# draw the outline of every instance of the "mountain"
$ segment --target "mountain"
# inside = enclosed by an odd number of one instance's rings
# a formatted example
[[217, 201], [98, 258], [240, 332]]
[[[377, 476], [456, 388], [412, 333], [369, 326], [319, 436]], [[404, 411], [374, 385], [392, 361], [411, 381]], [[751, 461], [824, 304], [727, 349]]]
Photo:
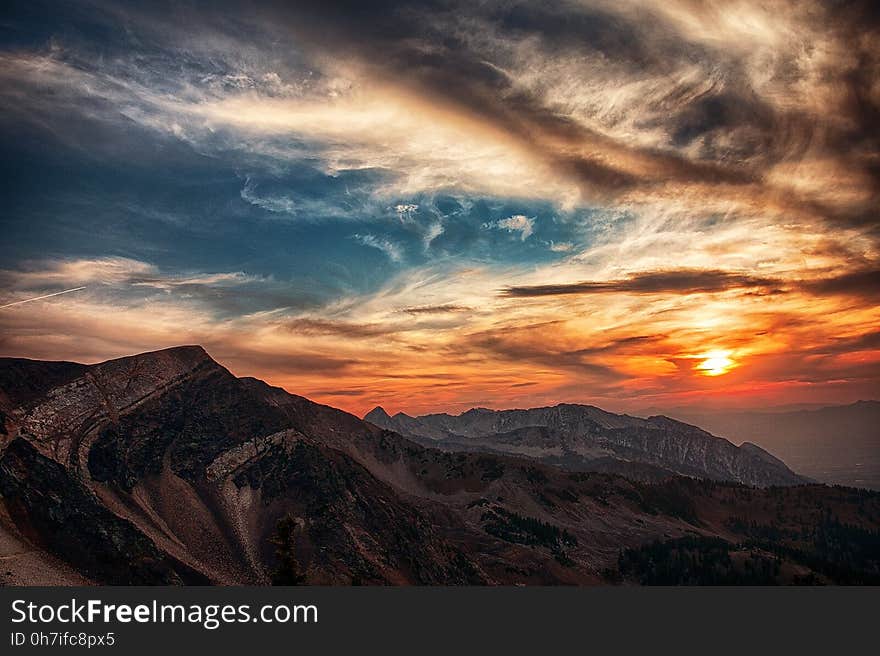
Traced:
[[423, 444], [455, 451], [486, 451], [526, 456], [576, 471], [606, 471], [648, 480], [657, 480], [675, 474], [760, 486], [801, 484], [808, 480], [793, 472], [781, 461], [754, 444], [738, 447], [699, 428], [660, 415], [645, 419], [615, 414], [587, 405], [560, 404], [556, 406], [523, 410], [495, 411], [481, 408], [472, 409], [459, 415], [437, 414], [413, 417], [400, 413], [391, 417], [380, 406], [367, 414], [364, 419], [378, 426], [399, 432]]
[[860, 401], [849, 405], [781, 411], [704, 411], [696, 412], [681, 408], [670, 412], [673, 416], [699, 425], [736, 443], [750, 441], [778, 455], [797, 471], [818, 481], [880, 490], [880, 401]]
[[[474, 452], [451, 452], [419, 445], [397, 433], [251, 378], [236, 378], [198, 346], [186, 346], [89, 365], [0, 358], [0, 581], [4, 584], [378, 584], [403, 585], [652, 583], [657, 562], [684, 582], [757, 582], [756, 573], [775, 582], [877, 582], [880, 577], [876, 543], [880, 522], [880, 493], [815, 485], [761, 488], [668, 475], [653, 484], [604, 473], [567, 471], [524, 456]], [[495, 425], [481, 414], [475, 425]], [[702, 569], [675, 565], [700, 561]]]

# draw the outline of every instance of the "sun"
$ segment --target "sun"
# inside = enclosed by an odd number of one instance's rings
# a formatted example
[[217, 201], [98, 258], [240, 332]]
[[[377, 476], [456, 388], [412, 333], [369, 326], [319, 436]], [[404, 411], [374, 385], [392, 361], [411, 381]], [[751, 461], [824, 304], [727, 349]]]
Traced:
[[703, 375], [710, 376], [719, 376], [727, 373], [736, 366], [736, 362], [730, 358], [731, 351], [723, 350], [713, 350], [696, 357], [705, 358], [696, 367]]

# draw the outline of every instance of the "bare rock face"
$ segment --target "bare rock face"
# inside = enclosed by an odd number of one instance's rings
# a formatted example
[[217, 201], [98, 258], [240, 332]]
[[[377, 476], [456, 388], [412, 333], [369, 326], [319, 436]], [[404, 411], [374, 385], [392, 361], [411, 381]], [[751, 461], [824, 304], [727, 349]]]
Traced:
[[423, 443], [451, 450], [486, 450], [527, 456], [580, 471], [615, 471], [622, 473], [641, 471], [649, 479], [655, 479], [660, 472], [759, 486], [803, 484], [809, 480], [794, 473], [780, 460], [754, 445], [737, 447], [725, 439], [716, 437], [696, 427], [661, 416], [645, 419], [610, 413], [591, 406], [563, 404], [552, 407], [500, 411], [473, 409], [457, 416], [438, 414], [415, 417], [400, 414], [390, 417], [380, 407], [367, 414], [364, 419], [379, 426], [398, 431]]
[[[55, 386], [50, 382], [43, 394], [28, 394], [26, 402], [10, 408], [7, 415], [21, 434], [28, 435], [43, 454], [62, 463], [78, 456], [79, 441], [100, 424], [107, 421], [117, 421], [120, 414], [166, 389], [199, 368], [220, 368], [201, 347], [191, 346], [110, 361], [89, 367], [68, 363], [49, 363], [66, 372], [65, 383]], [[31, 381], [28, 386], [36, 389], [42, 372], [20, 371], [18, 379]], [[11, 399], [19, 395], [14, 387]], [[16, 374], [7, 374], [4, 378], [12, 378]], [[22, 383], [17, 388], [22, 389], [26, 384]]]
[[85, 576], [110, 580], [115, 583], [131, 585], [146, 584], [206, 584], [208, 579], [163, 553], [130, 522], [115, 515], [102, 506], [96, 497], [61, 465], [43, 456], [28, 441], [18, 438], [6, 448], [0, 469], [0, 492], [6, 501], [9, 515], [41, 538], [49, 549], [59, 552]]
[[[507, 414], [481, 410], [456, 417], [414, 418], [373, 411], [368, 422], [250, 378], [238, 379], [197, 347], [181, 347], [91, 365], [0, 359], [0, 554], [5, 566], [0, 583], [256, 584], [301, 582], [319, 584], [591, 584], [613, 578], [621, 549], [636, 549], [655, 540], [702, 536], [734, 541], [748, 538], [755, 521], [774, 522], [762, 514], [792, 507], [788, 536], [808, 535], [829, 507], [852, 527], [876, 530], [880, 517], [880, 498], [815, 486], [763, 490], [675, 476], [674, 471], [748, 481], [787, 469], [770, 455], [750, 447], [740, 450], [695, 428], [660, 418], [640, 421], [573, 405]], [[376, 424], [385, 421], [410, 430], [423, 424], [430, 448]], [[565, 470], [572, 458], [590, 459], [592, 473]]]

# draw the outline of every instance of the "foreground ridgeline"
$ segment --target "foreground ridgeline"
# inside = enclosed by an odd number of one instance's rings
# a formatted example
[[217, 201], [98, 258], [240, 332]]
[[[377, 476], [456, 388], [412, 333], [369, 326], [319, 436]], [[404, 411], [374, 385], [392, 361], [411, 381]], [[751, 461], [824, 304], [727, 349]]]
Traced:
[[750, 444], [739, 447], [696, 428], [664, 417], [638, 419], [577, 405], [499, 412], [476, 409], [459, 416], [391, 417], [377, 408], [364, 420], [251, 379], [238, 379], [196, 346], [170, 349], [91, 365], [0, 358], [0, 583], [15, 584], [565, 584], [632, 583], [659, 584], [880, 583], [880, 493], [810, 484], [768, 453]]

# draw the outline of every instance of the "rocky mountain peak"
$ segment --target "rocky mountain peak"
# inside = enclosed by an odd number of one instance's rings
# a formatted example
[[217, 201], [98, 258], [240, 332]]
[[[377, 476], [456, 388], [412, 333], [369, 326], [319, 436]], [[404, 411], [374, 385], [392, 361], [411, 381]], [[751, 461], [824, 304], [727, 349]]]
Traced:
[[108, 365], [114, 363], [150, 362], [161, 363], [167, 363], [174, 362], [184, 366], [193, 366], [208, 361], [216, 363], [201, 345], [180, 345], [106, 361], [96, 366]]
[[369, 412], [364, 416], [364, 420], [373, 423], [390, 420], [391, 419], [390, 415], [386, 412], [382, 406], [377, 406]]

